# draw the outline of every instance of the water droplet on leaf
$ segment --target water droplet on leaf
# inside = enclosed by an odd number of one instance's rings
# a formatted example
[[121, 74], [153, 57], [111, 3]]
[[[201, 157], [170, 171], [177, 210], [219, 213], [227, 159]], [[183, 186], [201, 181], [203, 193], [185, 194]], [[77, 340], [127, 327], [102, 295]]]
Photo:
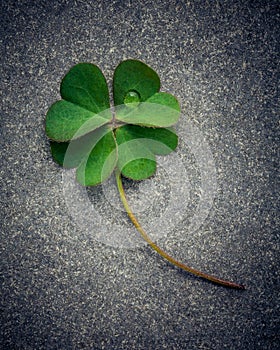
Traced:
[[137, 107], [140, 102], [140, 96], [138, 92], [134, 90], [129, 90], [124, 99], [124, 103], [130, 107]]

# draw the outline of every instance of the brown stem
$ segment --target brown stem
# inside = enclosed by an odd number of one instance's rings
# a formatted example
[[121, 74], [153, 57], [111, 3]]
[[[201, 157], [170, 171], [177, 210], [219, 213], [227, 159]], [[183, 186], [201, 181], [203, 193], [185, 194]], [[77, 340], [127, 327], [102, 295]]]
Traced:
[[169, 255], [153, 242], [146, 232], [143, 229], [131, 210], [126, 198], [125, 192], [123, 186], [120, 173], [117, 169], [116, 173], [116, 177], [117, 185], [122, 202], [127, 213], [130, 219], [136, 228], [140, 233], [144, 239], [150, 246], [152, 248], [172, 264], [188, 272], [205, 279], [217, 284], [222, 285], [226, 287], [244, 290], [245, 288], [244, 286], [233, 282], [228, 281], [212, 276], [200, 271], [190, 267], [178, 261]]

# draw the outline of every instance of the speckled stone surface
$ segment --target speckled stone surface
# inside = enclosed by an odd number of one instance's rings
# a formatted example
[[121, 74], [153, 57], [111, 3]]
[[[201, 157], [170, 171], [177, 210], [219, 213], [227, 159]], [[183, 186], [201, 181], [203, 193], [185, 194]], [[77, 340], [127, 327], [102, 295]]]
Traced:
[[[279, 108], [279, 2], [275, 0], [265, 1], [66, 1], [8, 1], [1, 1], [1, 116], [1, 308], [1, 349], [37, 350], [42, 349], [186, 350], [207, 349], [270, 350], [279, 349], [279, 180], [278, 176]], [[141, 59], [157, 71], [161, 78], [162, 90], [175, 94], [182, 105], [181, 132], [182, 137], [177, 151], [178, 161], [186, 171], [187, 181], [186, 193], [172, 202], [170, 193], [181, 185], [162, 165], [157, 175], [145, 184], [125, 183], [130, 201], [140, 208], [139, 219], [145, 225], [153, 217], [165, 219], [166, 209], [180, 203], [184, 210], [163, 224], [173, 228], [157, 242], [171, 254], [195, 267], [247, 285], [244, 292], [219, 287], [171, 267], [146, 246], [138, 242], [137, 233], [117, 204], [110, 203], [111, 197], [102, 186], [87, 190], [89, 200], [107, 223], [88, 230], [81, 229], [68, 209], [63, 190], [63, 172], [51, 159], [48, 142], [44, 132], [44, 119], [49, 106], [59, 97], [59, 83], [69, 68], [76, 63], [85, 61], [98, 64], [111, 85], [114, 67], [125, 58]], [[103, 234], [113, 232], [116, 225], [131, 234], [132, 246], [122, 246], [117, 240], [110, 244], [102, 242]], [[159, 228], [160, 220], [153, 227]]]

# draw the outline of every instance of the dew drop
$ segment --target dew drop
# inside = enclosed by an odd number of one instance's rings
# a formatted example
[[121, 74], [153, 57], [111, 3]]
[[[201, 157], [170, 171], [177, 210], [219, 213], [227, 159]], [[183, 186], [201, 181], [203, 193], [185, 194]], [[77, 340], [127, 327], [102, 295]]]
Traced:
[[134, 107], [138, 106], [138, 105], [140, 102], [140, 96], [138, 92], [134, 90], [129, 90], [124, 99], [124, 103], [129, 106]]

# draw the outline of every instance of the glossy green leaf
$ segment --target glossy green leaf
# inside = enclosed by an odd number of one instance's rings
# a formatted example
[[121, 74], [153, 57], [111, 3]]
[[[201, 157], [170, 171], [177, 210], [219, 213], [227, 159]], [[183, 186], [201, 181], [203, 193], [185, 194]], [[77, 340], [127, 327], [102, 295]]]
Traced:
[[104, 76], [98, 67], [89, 63], [79, 63], [70, 69], [63, 79], [62, 81], [60, 90], [62, 98], [96, 114], [111, 107], [110, 106], [108, 87]]
[[174, 125], [178, 120], [180, 116], [180, 108], [179, 104], [177, 100], [173, 95], [166, 93], [161, 92], [155, 94], [144, 102], [140, 104], [134, 108], [130, 108], [125, 105], [119, 106], [116, 110], [116, 116], [117, 120], [127, 123], [132, 124], [140, 125], [150, 127], [168, 127]]
[[126, 142], [134, 139], [138, 139], [144, 145], [153, 153], [157, 155], [166, 155], [170, 153], [176, 149], [178, 142], [178, 137], [175, 132], [175, 131], [170, 128], [169, 129], [163, 128], [152, 128], [144, 127], [136, 125], [131, 125], [127, 124], [120, 127], [116, 130], [116, 136], [119, 144], [120, 143]]
[[126, 177], [135, 180], [142, 180], [147, 178], [151, 176], [155, 173], [156, 169], [156, 161], [155, 156], [147, 146], [143, 143], [141, 139], [137, 138], [133, 138], [131, 134], [122, 128], [118, 128], [115, 132], [118, 145], [118, 167], [122, 174]]
[[91, 151], [87, 159], [84, 159], [77, 169], [76, 175], [77, 181], [81, 184], [85, 186], [92, 186], [100, 184], [104, 181], [110, 176], [114, 169], [116, 165], [117, 161], [117, 155], [116, 144], [114, 136], [112, 130], [109, 128], [102, 128], [95, 131], [95, 136], [98, 140], [98, 141]]
[[110, 110], [106, 110], [97, 114], [83, 108], [70, 102], [64, 100], [60, 100], [53, 104], [50, 108], [47, 113], [46, 120], [46, 132], [49, 138], [56, 141], [68, 141], [73, 138], [77, 138], [91, 131], [96, 129], [110, 121], [111, 115]]
[[124, 104], [126, 99], [129, 98], [129, 94], [132, 92], [138, 94], [140, 102], [145, 101], [160, 90], [160, 80], [156, 72], [148, 66], [142, 62], [137, 60], [125, 60], [119, 64], [115, 70], [113, 80], [113, 87], [114, 101], [115, 105], [120, 105]]

